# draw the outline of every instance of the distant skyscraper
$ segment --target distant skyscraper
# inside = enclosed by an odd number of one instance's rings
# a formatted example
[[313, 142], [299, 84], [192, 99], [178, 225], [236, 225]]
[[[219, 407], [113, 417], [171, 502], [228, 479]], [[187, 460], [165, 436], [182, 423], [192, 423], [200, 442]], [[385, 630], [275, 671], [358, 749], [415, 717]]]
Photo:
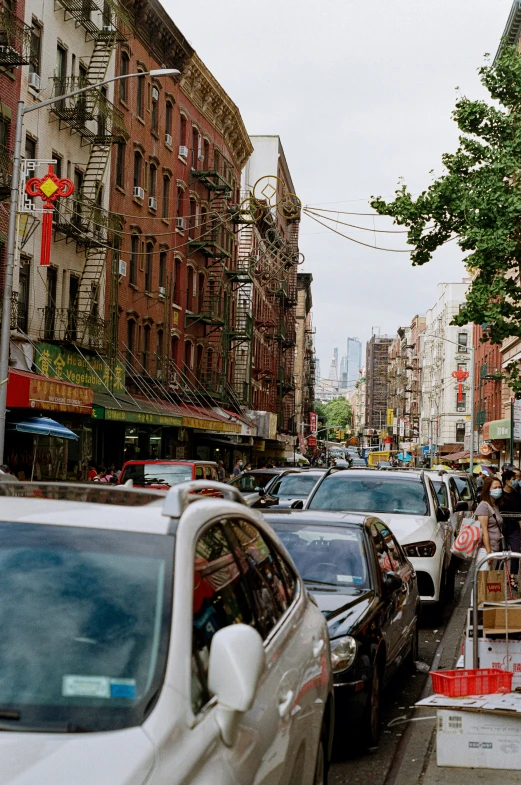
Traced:
[[352, 390], [359, 377], [359, 372], [362, 366], [362, 345], [358, 338], [348, 337], [347, 342], [347, 389]]
[[334, 349], [333, 357], [332, 357], [329, 374], [329, 380], [334, 383], [338, 383], [338, 349]]
[[316, 380], [320, 380], [321, 376], [320, 369], [320, 361], [318, 357], [316, 357], [316, 367], [315, 376]]

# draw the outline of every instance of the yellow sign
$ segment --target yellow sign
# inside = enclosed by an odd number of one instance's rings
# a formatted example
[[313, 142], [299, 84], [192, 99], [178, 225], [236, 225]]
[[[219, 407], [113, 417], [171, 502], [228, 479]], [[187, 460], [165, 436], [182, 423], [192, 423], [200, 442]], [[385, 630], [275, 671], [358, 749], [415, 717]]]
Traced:
[[388, 407], [387, 412], [387, 420], [386, 424], [391, 427], [393, 426], [394, 418], [394, 409]]
[[241, 426], [236, 423], [228, 423], [221, 421], [215, 421], [192, 417], [183, 417], [182, 422], [184, 427], [232, 433], [241, 433]]

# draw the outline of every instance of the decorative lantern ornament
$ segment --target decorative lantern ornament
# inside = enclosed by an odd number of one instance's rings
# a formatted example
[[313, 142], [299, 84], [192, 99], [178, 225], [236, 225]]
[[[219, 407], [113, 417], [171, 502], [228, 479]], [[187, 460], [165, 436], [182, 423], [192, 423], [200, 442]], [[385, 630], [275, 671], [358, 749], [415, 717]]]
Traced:
[[469, 377], [469, 372], [459, 369], [457, 370], [452, 372], [452, 377], [457, 379], [458, 383], [458, 395], [457, 400], [460, 404], [463, 400], [463, 381]]
[[48, 266], [50, 263], [50, 254], [52, 234], [52, 214], [54, 210], [56, 201], [59, 197], [63, 198], [68, 197], [74, 192], [75, 188], [74, 184], [69, 178], [58, 178], [54, 173], [54, 165], [50, 163], [48, 173], [42, 178], [32, 178], [27, 181], [25, 188], [26, 193], [31, 197], [41, 197], [44, 201], [43, 206], [44, 210], [42, 222], [42, 232], [40, 266]]

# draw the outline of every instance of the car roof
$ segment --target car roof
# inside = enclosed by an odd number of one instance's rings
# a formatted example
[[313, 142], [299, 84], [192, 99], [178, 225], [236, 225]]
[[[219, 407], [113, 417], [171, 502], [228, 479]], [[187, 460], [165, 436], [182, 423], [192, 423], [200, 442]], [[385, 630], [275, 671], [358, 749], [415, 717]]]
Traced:
[[217, 466], [217, 463], [213, 461], [199, 460], [181, 460], [159, 459], [132, 459], [124, 462], [124, 466], [129, 465], [159, 464], [178, 465], [206, 465]]
[[[385, 475], [378, 473], [377, 477], [386, 480], [393, 477], [397, 478], [406, 479], [410, 478], [413, 479], [421, 479], [423, 473], [422, 470], [416, 471], [390, 470], [385, 472]], [[339, 474], [343, 476], [350, 476], [350, 473], [356, 471], [356, 475], [366, 475], [375, 478], [376, 474], [374, 469], [368, 468], [363, 469], [359, 468], [354, 469], [352, 468], [347, 470], [338, 472], [334, 472], [331, 476]]]
[[263, 516], [270, 524], [285, 523], [289, 524], [296, 523], [341, 524], [346, 524], [363, 526], [366, 521], [377, 518], [377, 516], [366, 513], [339, 512], [335, 511], [293, 510], [281, 509], [279, 512], [274, 509], [270, 509], [263, 512]]

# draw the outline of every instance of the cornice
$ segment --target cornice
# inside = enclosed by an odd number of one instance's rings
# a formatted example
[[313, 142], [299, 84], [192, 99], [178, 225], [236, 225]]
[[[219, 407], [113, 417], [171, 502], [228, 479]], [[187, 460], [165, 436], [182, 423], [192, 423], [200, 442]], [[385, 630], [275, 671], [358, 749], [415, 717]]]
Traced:
[[182, 71], [190, 59], [194, 54], [194, 50], [162, 6], [157, 0], [126, 0], [124, 4], [126, 13], [133, 21], [133, 35], [145, 45], [148, 51], [153, 54], [162, 67], [173, 67]]
[[195, 52], [193, 56], [184, 68], [180, 84], [181, 91], [201, 112], [213, 126], [223, 137], [233, 157], [237, 169], [241, 170], [253, 151], [253, 147], [243, 122], [239, 109], [201, 60]]

